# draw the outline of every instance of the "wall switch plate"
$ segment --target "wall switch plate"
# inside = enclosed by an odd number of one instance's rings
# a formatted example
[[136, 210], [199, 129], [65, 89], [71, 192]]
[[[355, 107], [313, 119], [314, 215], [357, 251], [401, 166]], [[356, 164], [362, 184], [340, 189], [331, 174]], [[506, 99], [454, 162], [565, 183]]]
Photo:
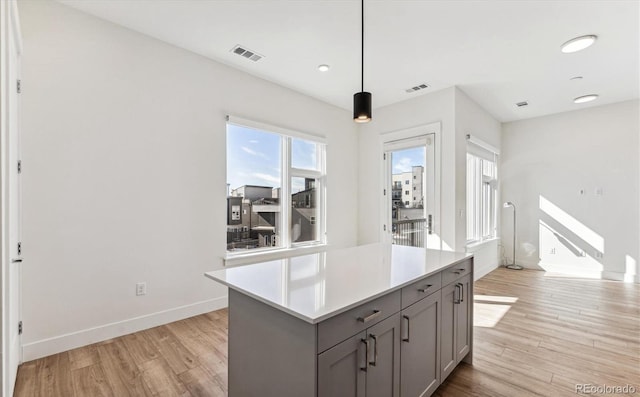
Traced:
[[136, 283], [136, 295], [139, 296], [146, 295], [147, 291], [147, 289], [146, 282], [138, 282], [140, 283]]

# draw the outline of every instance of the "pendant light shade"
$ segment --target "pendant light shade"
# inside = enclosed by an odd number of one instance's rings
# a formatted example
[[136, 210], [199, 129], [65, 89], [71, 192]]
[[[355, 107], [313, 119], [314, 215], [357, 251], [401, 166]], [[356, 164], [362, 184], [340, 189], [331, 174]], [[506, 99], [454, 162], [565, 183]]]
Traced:
[[359, 92], [354, 95], [354, 99], [353, 110], [354, 108], [353, 117], [355, 122], [362, 123], [368, 122], [371, 120], [372, 110], [372, 98], [371, 93], [367, 92]]
[[360, 123], [370, 122], [372, 115], [372, 94], [364, 91], [364, 0], [361, 0], [361, 77], [361, 92], [354, 94], [353, 117], [354, 121]]

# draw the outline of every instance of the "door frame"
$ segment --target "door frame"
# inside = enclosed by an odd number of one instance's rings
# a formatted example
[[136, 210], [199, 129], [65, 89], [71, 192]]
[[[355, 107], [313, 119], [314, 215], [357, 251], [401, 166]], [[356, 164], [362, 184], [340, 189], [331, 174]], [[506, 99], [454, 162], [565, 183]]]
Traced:
[[[0, 258], [2, 266], [1, 294], [2, 302], [2, 394], [7, 396], [13, 394], [17, 372], [17, 367], [22, 361], [21, 335], [18, 335], [18, 341], [15, 347], [11, 345], [11, 331], [17, 329], [21, 313], [20, 298], [17, 304], [17, 319], [10, 316], [10, 305], [15, 303], [11, 302], [12, 290], [17, 288], [17, 297], [21, 296], [20, 266], [14, 278], [18, 285], [11, 285], [10, 269], [11, 265], [10, 226], [9, 216], [10, 172], [17, 172], [16, 164], [10, 164], [10, 145], [18, 145], [19, 137], [14, 143], [10, 138], [10, 116], [8, 104], [11, 96], [16, 93], [16, 81], [10, 81], [10, 69], [16, 64], [15, 78], [20, 79], [20, 59], [22, 52], [22, 41], [17, 4], [17, 0], [0, 1], [0, 20], [2, 24], [2, 37], [0, 59], [0, 151], [0, 219], [2, 223], [0, 230]], [[15, 55], [8, 52], [8, 44], [10, 39], [14, 41], [15, 49]], [[18, 134], [20, 127], [20, 107], [18, 98], [17, 122]], [[10, 365], [10, 357], [17, 357], [17, 362]]]
[[441, 224], [441, 143], [442, 139], [440, 122], [436, 122], [428, 124], [399, 130], [385, 132], [380, 135], [380, 146], [381, 150], [380, 157], [380, 167], [379, 172], [382, 188], [379, 195], [381, 216], [380, 237], [381, 242], [391, 242], [391, 225], [388, 224], [391, 217], [391, 213], [388, 201], [391, 194], [390, 190], [386, 196], [385, 191], [390, 189], [387, 185], [387, 181], [391, 179], [389, 167], [387, 165], [389, 160], [385, 159], [386, 146], [394, 142], [419, 138], [428, 135], [433, 134], [435, 147], [434, 166], [435, 182], [434, 184], [436, 191], [434, 195], [435, 200], [434, 205], [434, 209], [435, 219], [433, 223], [433, 232], [438, 238], [438, 249], [442, 249]]

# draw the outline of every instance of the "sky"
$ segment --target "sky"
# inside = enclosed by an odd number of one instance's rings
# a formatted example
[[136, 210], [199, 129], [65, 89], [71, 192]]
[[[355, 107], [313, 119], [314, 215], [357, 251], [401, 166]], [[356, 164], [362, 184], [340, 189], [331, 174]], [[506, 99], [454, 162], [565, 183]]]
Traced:
[[[230, 189], [234, 189], [244, 185], [253, 185], [275, 187], [281, 187], [281, 135], [265, 132], [228, 123], [227, 130], [227, 181], [230, 185]], [[425, 165], [424, 146], [392, 152], [392, 173], [396, 174], [410, 171], [413, 165]], [[293, 138], [292, 143], [292, 167], [306, 169], [316, 169], [316, 145], [312, 142]], [[304, 189], [304, 178], [292, 178], [292, 194]]]
[[397, 174], [410, 171], [413, 169], [410, 167], [420, 165], [424, 167], [425, 165], [425, 147], [416, 147], [392, 152], [392, 174]]
[[[261, 131], [231, 124], [227, 124], [227, 181], [230, 185], [230, 189], [234, 189], [244, 185], [253, 185], [275, 187], [281, 187], [281, 135]], [[316, 169], [316, 144], [312, 142], [293, 138], [292, 143], [292, 167], [307, 169]], [[292, 194], [304, 189], [304, 178], [292, 178]]]

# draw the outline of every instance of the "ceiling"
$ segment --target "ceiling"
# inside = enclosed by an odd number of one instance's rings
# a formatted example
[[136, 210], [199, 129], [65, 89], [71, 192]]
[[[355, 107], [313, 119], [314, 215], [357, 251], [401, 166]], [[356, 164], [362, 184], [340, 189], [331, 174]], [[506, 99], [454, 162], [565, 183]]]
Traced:
[[[510, 121], [633, 99], [640, 97], [640, 1], [589, 0], [549, 1], [505, 1], [365, 0], [365, 90], [372, 92], [374, 109], [456, 85], [500, 121]], [[161, 0], [58, 0], [62, 3], [199, 54], [345, 109], [351, 109], [354, 93], [360, 90], [360, 2], [356, 0]], [[581, 52], [566, 54], [560, 52], [560, 45], [573, 37], [594, 33], [600, 37], [593, 46]], [[229, 51], [238, 43], [266, 57], [257, 62], [252, 62]], [[573, 104], [573, 98], [592, 93], [601, 95], [597, 101], [579, 105]], [[426, 89], [410, 94], [404, 90], [423, 83], [430, 86]], [[320, 72], [316, 67], [321, 64], [331, 65], [330, 71]], [[528, 100], [528, 107], [518, 108], [514, 103]], [[578, 80], [569, 80], [575, 76], [583, 76]]]

